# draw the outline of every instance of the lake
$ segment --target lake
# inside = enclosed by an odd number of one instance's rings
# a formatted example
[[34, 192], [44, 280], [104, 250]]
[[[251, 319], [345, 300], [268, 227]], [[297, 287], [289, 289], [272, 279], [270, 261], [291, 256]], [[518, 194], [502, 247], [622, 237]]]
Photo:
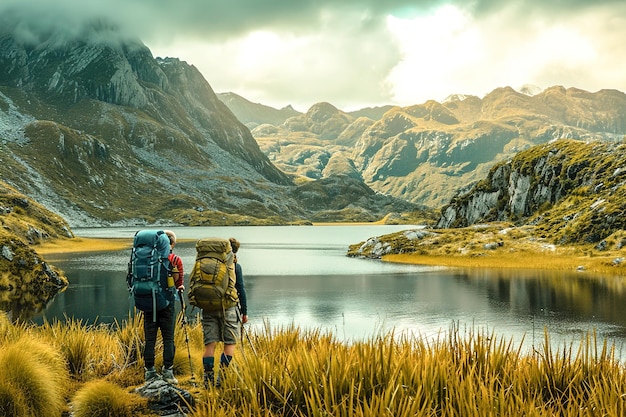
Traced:
[[[346, 257], [348, 245], [381, 235], [419, 226], [353, 225], [347, 226], [249, 226], [227, 227], [172, 227], [181, 242], [174, 248], [184, 261], [186, 280], [195, 260], [195, 240], [207, 237], [236, 237], [242, 244], [238, 257], [243, 269], [247, 289], [250, 326], [275, 328], [293, 325], [303, 328], [317, 328], [334, 333], [338, 338], [346, 341], [367, 339], [393, 331], [396, 336], [407, 335], [431, 338], [445, 336], [453, 326], [465, 332], [480, 329], [531, 349], [543, 342], [544, 328], [549, 331], [552, 341], [557, 345], [577, 343], [590, 332], [595, 332], [599, 341], [615, 344], [617, 356], [621, 357], [626, 334], [626, 294], [623, 277], [595, 276], [586, 272], [565, 272], [522, 270], [459, 269], [387, 263], [375, 260]], [[87, 323], [107, 323], [127, 319], [132, 309], [125, 281], [129, 250], [48, 256], [46, 260], [64, 269], [71, 285], [56, 297], [43, 313], [34, 318], [35, 323], [72, 317]], [[131, 239], [138, 228], [75, 229], [76, 236]], [[198, 309], [187, 313], [194, 318]]]

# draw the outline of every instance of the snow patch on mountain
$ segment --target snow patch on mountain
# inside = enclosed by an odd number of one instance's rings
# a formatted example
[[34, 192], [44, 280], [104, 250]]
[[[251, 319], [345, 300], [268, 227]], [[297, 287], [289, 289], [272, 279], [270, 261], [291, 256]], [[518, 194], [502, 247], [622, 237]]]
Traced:
[[469, 95], [461, 94], [451, 94], [444, 99], [442, 103], [447, 103], [455, 101], [463, 101], [469, 97], [471, 97]]
[[534, 96], [544, 91], [545, 90], [540, 87], [535, 85], [529, 84], [524, 84], [524, 85], [520, 87], [518, 91], [523, 94], [530, 96]]

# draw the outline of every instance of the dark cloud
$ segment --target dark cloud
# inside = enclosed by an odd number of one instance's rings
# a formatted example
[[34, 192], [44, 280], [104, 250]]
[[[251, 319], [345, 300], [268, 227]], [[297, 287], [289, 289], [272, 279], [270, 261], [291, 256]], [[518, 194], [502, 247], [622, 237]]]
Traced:
[[[109, 41], [131, 38], [143, 40], [157, 56], [173, 56], [185, 60], [199, 68], [217, 92], [233, 91], [251, 100], [277, 106], [293, 104], [304, 110], [318, 101], [329, 101], [341, 108], [346, 106], [417, 103], [457, 93], [481, 95], [503, 85], [537, 84], [543, 87], [558, 84], [592, 90], [608, 87], [626, 91], [626, 76], [622, 70], [626, 52], [626, 0], [233, 0], [0, 0], [0, 31], [10, 29], [25, 40], [35, 42], [56, 31], [58, 37], [85, 37], [97, 25], [99, 35]], [[388, 26], [388, 16], [400, 18], [413, 25], [438, 23], [427, 31], [392, 34]], [[447, 21], [438, 21], [436, 15], [447, 5], [453, 5], [468, 18], [452, 28]], [[257, 31], [266, 31], [280, 37], [279, 45], [252, 44], [251, 36]]]
[[255, 30], [271, 30], [277, 32], [300, 34], [327, 29], [329, 16], [346, 16], [352, 19], [356, 16], [364, 22], [359, 29], [363, 32], [372, 31], [374, 27], [382, 25], [388, 15], [409, 18], [430, 13], [435, 8], [447, 4], [452, 4], [468, 11], [479, 18], [499, 13], [503, 8], [518, 14], [521, 21], [532, 15], [540, 14], [549, 19], [557, 19], [562, 16], [604, 6], [619, 7], [624, 11], [626, 4], [623, 0], [534, 0], [503, 1], [499, 0], [397, 0], [238, 0], [234, 1], [208, 0], [107, 0], [3, 0], [0, 6], [0, 21], [5, 28], [15, 26], [26, 36], [54, 28], [64, 30], [69, 36], [79, 35], [83, 25], [103, 19], [116, 25], [122, 33], [147, 40], [163, 41], [168, 39], [188, 37], [215, 41], [238, 37]]
[[389, 0], [240, 0], [232, 1], [210, 0], [187, 0], [183, 1], [161, 0], [55, 0], [4, 0], [0, 6], [0, 15], [23, 21], [30, 18], [30, 31], [40, 28], [60, 27], [73, 34], [83, 22], [101, 18], [110, 20], [129, 33], [136, 36], [140, 35], [159, 38], [193, 36], [205, 39], [235, 37], [247, 32], [271, 28], [275, 31], [302, 33], [323, 27], [328, 14], [360, 15], [371, 24], [379, 24], [388, 15], [411, 17], [426, 13], [445, 4], [452, 4], [480, 15], [495, 13], [504, 8], [513, 8], [521, 13], [528, 14], [547, 12], [561, 14], [569, 14], [604, 6], [623, 6], [625, 2], [620, 0], [521, 0], [512, 2], [497, 0]]

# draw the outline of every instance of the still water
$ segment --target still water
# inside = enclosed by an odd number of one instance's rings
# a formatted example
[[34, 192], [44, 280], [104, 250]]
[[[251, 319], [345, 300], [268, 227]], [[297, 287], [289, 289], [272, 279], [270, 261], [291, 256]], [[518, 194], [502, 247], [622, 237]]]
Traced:
[[[530, 349], [543, 343], [544, 328], [548, 330], [555, 346], [576, 345], [587, 334], [594, 331], [600, 343], [605, 340], [615, 345], [618, 358], [626, 355], [623, 345], [626, 340], [626, 294], [623, 277], [593, 276], [588, 273], [520, 270], [470, 270], [395, 264], [345, 257], [348, 245], [363, 241], [370, 237], [407, 229], [412, 226], [381, 226], [184, 227], [174, 228], [180, 242], [175, 249], [184, 261], [186, 281], [195, 259], [195, 240], [207, 237], [237, 237], [242, 244], [238, 257], [243, 269], [247, 289], [250, 326], [317, 328], [331, 332], [345, 341], [369, 339], [393, 330], [394, 334], [433, 338], [446, 335], [453, 326], [462, 330], [479, 329]], [[124, 279], [130, 250], [50, 256], [47, 260], [65, 270], [71, 285], [54, 300], [42, 314], [34, 318], [34, 322], [72, 317], [87, 323], [107, 323], [127, 319], [132, 309]], [[76, 229], [77, 236], [128, 238], [130, 243], [136, 229], [130, 228]], [[187, 311], [192, 318], [197, 311]]]

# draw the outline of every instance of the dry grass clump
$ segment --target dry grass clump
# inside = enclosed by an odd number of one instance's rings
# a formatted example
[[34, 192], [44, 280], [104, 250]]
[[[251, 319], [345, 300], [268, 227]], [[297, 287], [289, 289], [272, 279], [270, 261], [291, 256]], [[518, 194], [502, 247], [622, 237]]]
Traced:
[[142, 351], [145, 341], [142, 318], [139, 314], [134, 316], [130, 316], [124, 323], [114, 323], [115, 335], [122, 352], [122, 358], [119, 362], [123, 368], [130, 366], [137, 363], [142, 360]]
[[84, 384], [76, 393], [72, 401], [73, 417], [129, 417], [135, 415], [134, 411], [138, 404], [136, 396], [130, 394], [117, 385], [104, 380], [95, 380]]
[[0, 415], [7, 417], [49, 417], [60, 416], [65, 408], [65, 396], [68, 386], [64, 362], [60, 355], [50, 346], [37, 341], [27, 334], [23, 334], [20, 338], [12, 341], [1, 343], [0, 356]]
[[33, 332], [39, 333], [42, 339], [48, 340], [51, 345], [55, 346], [64, 358], [71, 377], [79, 381], [87, 381], [91, 379], [105, 376], [121, 368], [126, 362], [125, 352], [116, 336], [107, 325], [86, 325], [79, 320], [67, 319], [63, 322], [58, 320], [52, 323], [46, 323], [39, 327], [33, 328]]

